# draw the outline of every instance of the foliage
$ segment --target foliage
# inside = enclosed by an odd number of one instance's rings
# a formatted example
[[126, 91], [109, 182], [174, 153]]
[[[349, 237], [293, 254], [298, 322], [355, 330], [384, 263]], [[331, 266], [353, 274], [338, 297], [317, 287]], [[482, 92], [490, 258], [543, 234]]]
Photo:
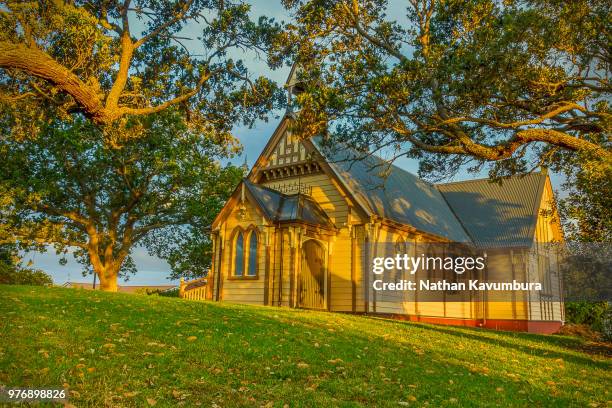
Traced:
[[140, 288], [135, 291], [136, 294], [143, 295], [156, 295], [168, 297], [179, 297], [179, 289], [180, 288], [177, 287], [166, 290], [161, 290], [157, 288]]
[[565, 315], [567, 323], [582, 324], [586, 324], [596, 331], [603, 332], [604, 326], [604, 321], [610, 312], [611, 308], [609, 303], [604, 301], [598, 302], [578, 301], [576, 302], [565, 302]]
[[53, 284], [53, 280], [48, 274], [43, 271], [38, 269], [22, 268], [11, 269], [0, 263], [0, 284], [26, 285], [45, 286], [49, 286]]
[[22, 267], [18, 255], [17, 247], [15, 245], [3, 244], [0, 247], [0, 284], [32, 285], [43, 286], [48, 286], [53, 284], [52, 278], [47, 274], [40, 270], [35, 270], [28, 268]]
[[[106, 144], [99, 128], [87, 120], [75, 120], [71, 125], [57, 119], [44, 127], [37, 138], [20, 141], [9, 139], [0, 140], [0, 159], [6, 168], [0, 176], [0, 187], [9, 194], [12, 203], [5, 208], [7, 222], [23, 245], [52, 244], [58, 253], [65, 253], [69, 247], [75, 247], [74, 256], [91, 271], [98, 273], [102, 289], [116, 290], [117, 275], [127, 276], [136, 270], [129, 254], [134, 246], [141, 244], [151, 250], [168, 257], [186, 245], [206, 234], [212, 220], [239, 180], [243, 170], [230, 166], [221, 166], [218, 159], [232, 155], [237, 149], [232, 139], [213, 130], [205, 132], [187, 127], [179, 111], [168, 109], [160, 114], [130, 118], [125, 127], [139, 135], [123, 141], [120, 148]], [[157, 240], [145, 240], [153, 232]], [[198, 262], [207, 263], [204, 255]]]
[[596, 243], [573, 241], [567, 241], [563, 247], [561, 269], [563, 279], [564, 297], [565, 301], [604, 301], [612, 298], [612, 249], [608, 243]]
[[261, 55], [279, 31], [279, 25], [266, 17], [254, 22], [249, 19], [250, 6], [240, 1], [222, 0], [157, 1], [153, 0], [103, 1], [46, 1], [37, 2], [0, 2], [3, 11], [0, 15], [0, 110], [4, 131], [17, 140], [37, 135], [50, 119], [68, 120], [83, 115], [105, 129], [109, 127], [123, 138], [136, 137], [137, 133], [124, 129], [125, 122], [130, 115], [147, 115], [171, 108], [180, 110], [182, 119], [188, 124], [227, 133], [235, 122], [251, 123], [257, 118], [264, 118], [267, 111], [282, 99], [282, 95], [274, 84], [264, 77], [253, 78], [241, 60], [236, 60], [230, 55]]
[[19, 259], [17, 251], [17, 247], [13, 244], [0, 244], [0, 266], [4, 269], [8, 270], [12, 270], [17, 268], [19, 264]]
[[164, 291], [160, 291], [157, 293], [159, 296], [168, 297], [173, 297], [178, 298], [179, 296], [179, 288], [174, 288]]
[[0, 368], [5, 386], [57, 386], [58, 378], [71, 392], [70, 402], [77, 406], [99, 406], [111, 401], [112, 405], [145, 406], [155, 402], [157, 406], [296, 406], [368, 406], [393, 407], [413, 405], [444, 406], [605, 406], [609, 399], [611, 362], [607, 357], [584, 353], [585, 341], [578, 338], [501, 332], [461, 327], [446, 327], [324, 312], [220, 303], [187, 301], [180, 299], [55, 288], [46, 289], [0, 286], [0, 311], [14, 311], [0, 322]]
[[296, 25], [278, 50], [295, 55], [302, 68], [302, 92], [296, 99], [300, 108], [299, 127], [305, 135], [325, 134], [330, 147], [344, 141], [365, 153], [382, 152], [392, 161], [402, 156], [420, 159], [420, 173], [436, 178], [450, 175], [466, 164], [475, 172], [490, 164], [491, 176], [525, 172], [543, 164], [550, 164], [561, 158], [560, 152], [577, 152], [597, 166], [609, 166], [612, 160], [610, 149], [610, 25], [609, 2], [600, 0], [561, 1], [551, 0], [484, 0], [460, 1], [410, 0], [398, 4], [384, 0], [284, 0], [285, 5], [294, 13]]
[[[189, 279], [194, 279], [207, 275], [212, 259], [212, 242], [209, 235], [211, 222], [221, 209], [224, 200], [211, 207], [197, 203], [192, 203], [191, 212], [192, 216], [190, 224], [172, 226], [163, 230], [153, 231], [143, 240], [149, 250], [150, 254], [165, 260], [171, 267], [170, 279], [178, 279], [182, 277]], [[211, 175], [201, 174], [202, 181], [208, 184], [221, 186], [224, 190], [223, 197], [228, 197], [238, 183], [240, 179], [246, 175], [244, 167], [226, 167], [223, 173]]]
[[566, 198], [560, 200], [559, 211], [563, 224], [567, 241], [612, 243], [612, 166], [598, 166], [588, 161], [580, 162], [580, 156], [560, 161], [561, 165], [557, 166], [557, 170], [565, 173], [566, 179], [564, 187], [568, 193]]
[[[608, 342], [612, 342], [612, 307], [608, 307], [608, 308], [604, 315], [602, 319], [602, 332], [604, 339], [608, 341]], [[608, 306], [610, 306], [610, 303], [608, 303]]]

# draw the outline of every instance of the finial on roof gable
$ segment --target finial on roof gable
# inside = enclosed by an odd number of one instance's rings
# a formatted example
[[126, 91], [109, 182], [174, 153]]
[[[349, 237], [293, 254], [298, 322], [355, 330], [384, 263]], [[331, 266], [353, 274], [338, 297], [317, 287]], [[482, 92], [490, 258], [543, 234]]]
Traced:
[[297, 95], [304, 91], [303, 84], [300, 77], [301, 77], [303, 70], [301, 66], [296, 62], [292, 67], [286, 82], [285, 86], [287, 90], [287, 109], [288, 113], [292, 112], [292, 103], [293, 95]]

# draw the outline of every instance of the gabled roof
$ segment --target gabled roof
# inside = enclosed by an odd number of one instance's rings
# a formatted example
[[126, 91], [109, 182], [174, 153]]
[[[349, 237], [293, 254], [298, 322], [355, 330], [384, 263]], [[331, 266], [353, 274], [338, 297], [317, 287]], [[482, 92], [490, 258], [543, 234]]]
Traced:
[[[434, 185], [423, 180], [412, 174], [373, 155], [362, 158], [362, 154], [347, 146], [332, 149], [322, 148], [322, 138], [318, 136], [302, 141], [310, 152], [318, 152], [327, 159], [322, 163], [324, 170], [337, 184], [358, 211], [366, 217], [374, 215], [398, 223], [414, 227], [422, 232], [438, 236], [455, 242], [470, 243], [482, 246], [532, 246], [538, 213], [547, 176], [540, 174], [512, 177], [502, 180], [502, 185], [495, 184], [486, 179]], [[333, 225], [323, 210], [309, 197], [302, 195], [289, 196], [256, 184], [258, 171], [265, 163], [272, 150], [293, 118], [291, 114], [286, 113], [248, 176], [248, 187], [269, 219], [274, 221], [301, 220], [321, 225]]]
[[335, 227], [330, 219], [317, 203], [309, 197], [303, 194], [297, 194], [289, 195], [278, 192], [278, 191], [255, 184], [246, 179], [243, 182], [248, 191], [258, 204], [268, 219], [274, 222], [285, 222], [298, 221], [330, 228]]
[[[441, 194], [435, 186], [422, 180], [416, 176], [394, 165], [389, 166], [381, 159], [372, 155], [362, 159], [357, 152], [349, 148], [337, 149], [321, 149], [320, 138], [316, 137], [311, 139], [319, 151], [327, 157], [330, 165], [337, 174], [349, 187], [361, 202], [374, 214], [398, 223], [412, 226], [421, 231], [449, 239], [450, 241], [469, 243], [471, 239], [453, 213]], [[380, 173], [388, 169], [388, 173], [384, 175]]]
[[523, 176], [516, 176], [503, 179], [500, 184], [487, 179], [471, 180], [437, 185], [438, 189], [442, 194], [476, 245], [484, 247], [529, 247], [533, 243], [538, 213], [547, 176], [541, 173], [534, 173]]

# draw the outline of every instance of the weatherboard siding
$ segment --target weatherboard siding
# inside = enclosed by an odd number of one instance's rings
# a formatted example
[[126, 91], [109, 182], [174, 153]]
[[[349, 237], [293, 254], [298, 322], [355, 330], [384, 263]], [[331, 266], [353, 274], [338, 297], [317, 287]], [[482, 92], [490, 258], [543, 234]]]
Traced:
[[238, 206], [234, 209], [221, 227], [224, 232], [224, 242], [220, 264], [222, 277], [221, 299], [228, 302], [255, 304], [263, 304], [264, 294], [265, 258], [265, 254], [263, 237], [260, 233], [259, 239], [258, 264], [258, 279], [237, 279], [232, 277], [232, 268], [234, 264], [233, 244], [233, 240], [236, 229], [239, 227], [246, 229], [252, 226], [258, 227], [262, 223], [262, 218], [254, 207], [247, 201], [244, 204], [246, 208], [246, 216], [242, 220], [238, 214], [239, 211]]
[[347, 312], [352, 311], [352, 294], [351, 261], [352, 257], [351, 248], [351, 237], [348, 228], [342, 228], [339, 232], [331, 246], [332, 250], [330, 258], [330, 264], [329, 268], [331, 288], [331, 299], [330, 310], [335, 311], [343, 311]]

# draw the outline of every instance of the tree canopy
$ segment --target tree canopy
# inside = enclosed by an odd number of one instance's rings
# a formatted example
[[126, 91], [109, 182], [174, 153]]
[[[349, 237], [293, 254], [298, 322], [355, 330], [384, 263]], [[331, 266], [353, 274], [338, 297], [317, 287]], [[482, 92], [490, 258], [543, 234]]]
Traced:
[[240, 147], [231, 133], [236, 125], [252, 125], [256, 119], [266, 119], [270, 111], [284, 102], [284, 96], [275, 83], [263, 77], [254, 77], [240, 58], [262, 58], [274, 69], [282, 61], [269, 58], [268, 47], [280, 35], [281, 25], [265, 17], [252, 21], [250, 5], [240, 0], [208, 0], [162, 1], [149, 0], [55, 1], [32, 2], [0, 1], [0, 158], [7, 167], [0, 176], [0, 242], [18, 242], [21, 246], [43, 250], [52, 244], [60, 254], [76, 247], [75, 257], [99, 276], [103, 289], [115, 290], [118, 275], [136, 271], [130, 255], [134, 246], [141, 245], [169, 262], [175, 275], [200, 276], [206, 273], [210, 255], [209, 224], [243, 173], [243, 169], [219, 164], [219, 160], [232, 156]]
[[[163, 111], [171, 107], [183, 111], [186, 122], [228, 131], [236, 121], [252, 122], [256, 118], [264, 117], [280, 96], [275, 85], [264, 77], [252, 78], [242, 61], [231, 58], [232, 50], [264, 56], [268, 45], [279, 31], [279, 25], [272, 20], [263, 17], [256, 23], [249, 18], [250, 6], [240, 1], [219, 0], [157, 1], [150, 0], [50, 1], [36, 2], [2, 1], [0, 17], [0, 112], [3, 116], [3, 128], [21, 138], [35, 134], [46, 122], [81, 114], [103, 128], [121, 125], [130, 114], [140, 116]], [[182, 32], [190, 22], [199, 32]]]
[[[181, 114], [172, 108], [161, 113], [130, 119], [125, 127], [140, 136], [125, 140], [120, 149], [105, 143], [99, 127], [87, 120], [76, 120], [69, 124], [57, 119], [43, 128], [38, 137], [21, 141], [10, 139], [0, 140], [0, 159], [5, 169], [0, 175], [0, 185], [10, 203], [3, 207], [3, 219], [22, 246], [52, 244], [60, 254], [73, 247], [76, 258], [98, 275], [102, 289], [116, 290], [118, 277], [135, 271], [130, 255], [135, 245], [143, 245], [153, 252], [163, 247], [158, 253], [169, 259], [178, 252], [199, 251], [199, 271], [207, 267], [207, 233], [211, 222], [243, 174], [243, 170], [232, 166], [220, 166], [219, 159], [233, 154], [234, 146], [215, 132], [207, 133], [192, 130], [183, 122]], [[153, 232], [158, 239], [146, 240]]]
[[610, 150], [610, 13], [609, 2], [601, 0], [558, 1], [552, 0], [469, 1], [407, 0], [399, 4], [383, 0], [284, 0], [285, 5], [293, 12], [296, 22], [290, 34], [296, 41], [285, 41], [302, 67], [302, 92], [296, 100], [301, 109], [300, 126], [306, 136], [319, 133], [326, 134], [332, 143], [347, 142], [367, 152], [385, 151], [391, 159], [406, 156], [420, 159], [422, 173], [432, 176], [447, 176], [468, 163], [477, 171], [488, 162], [494, 174], [526, 172], [540, 164], [550, 164], [563, 158], [558, 154], [569, 151], [585, 160], [595, 160], [609, 167], [612, 157]]

